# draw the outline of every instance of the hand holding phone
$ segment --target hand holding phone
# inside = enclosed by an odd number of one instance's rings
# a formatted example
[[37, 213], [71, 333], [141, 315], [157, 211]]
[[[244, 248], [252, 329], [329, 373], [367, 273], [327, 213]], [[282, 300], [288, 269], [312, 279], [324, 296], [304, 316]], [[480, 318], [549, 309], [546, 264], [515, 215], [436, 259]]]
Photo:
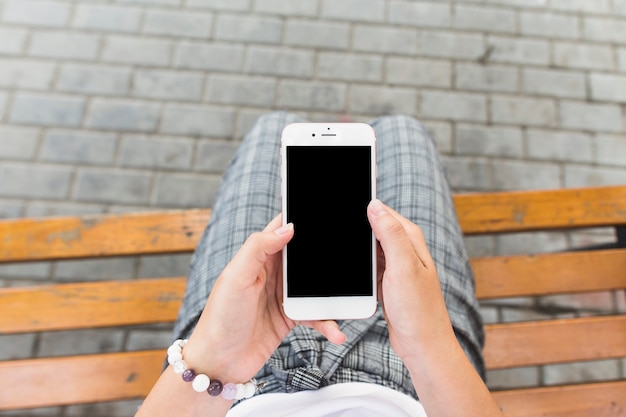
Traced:
[[281, 142], [281, 191], [284, 224], [292, 222], [295, 228], [295, 235], [283, 251], [283, 307], [286, 315], [294, 320], [357, 319], [370, 317], [376, 310], [376, 241], [367, 217], [367, 206], [376, 196], [376, 159], [374, 130], [368, 125], [361, 123], [295, 123], [287, 126], [283, 131]]

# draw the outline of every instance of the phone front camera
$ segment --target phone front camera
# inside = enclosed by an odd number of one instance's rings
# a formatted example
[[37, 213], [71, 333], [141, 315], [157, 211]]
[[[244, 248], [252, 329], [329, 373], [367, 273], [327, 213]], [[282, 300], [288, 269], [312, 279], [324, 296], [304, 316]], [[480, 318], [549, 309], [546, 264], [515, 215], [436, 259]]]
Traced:
[[314, 134], [313, 132], [312, 137], [315, 137], [315, 133]]

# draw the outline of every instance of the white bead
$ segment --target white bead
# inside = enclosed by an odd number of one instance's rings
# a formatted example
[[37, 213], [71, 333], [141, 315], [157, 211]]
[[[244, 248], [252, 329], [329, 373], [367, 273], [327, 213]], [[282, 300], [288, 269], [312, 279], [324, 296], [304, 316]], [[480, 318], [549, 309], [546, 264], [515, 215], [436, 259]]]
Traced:
[[194, 379], [192, 382], [192, 386], [195, 391], [198, 392], [202, 392], [207, 390], [210, 384], [210, 379], [207, 375], [203, 374], [198, 374]]
[[174, 355], [182, 354], [182, 351], [180, 347], [176, 345], [173, 345], [168, 348], [167, 353], [168, 357]]
[[176, 374], [181, 374], [187, 369], [187, 365], [185, 361], [183, 359], [172, 364], [173, 369]]
[[255, 384], [251, 382], [248, 382], [244, 384], [245, 389], [244, 398], [250, 398], [255, 395], [256, 390], [256, 386]]
[[236, 400], [240, 400], [245, 398], [246, 388], [244, 384], [236, 384], [237, 390], [235, 397]]
[[168, 351], [168, 362], [171, 366], [172, 365], [177, 362], [182, 361], [183, 357], [182, 354], [182, 352], [177, 352], [169, 353]]

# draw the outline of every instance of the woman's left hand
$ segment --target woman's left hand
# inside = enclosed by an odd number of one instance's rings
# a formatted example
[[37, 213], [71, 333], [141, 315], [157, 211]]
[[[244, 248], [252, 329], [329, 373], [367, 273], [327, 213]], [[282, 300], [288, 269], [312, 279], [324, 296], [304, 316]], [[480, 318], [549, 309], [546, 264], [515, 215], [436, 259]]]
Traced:
[[282, 306], [282, 250], [294, 235], [293, 224], [281, 225], [281, 215], [271, 221], [263, 231], [254, 233], [248, 238], [236, 255], [222, 272], [213, 289], [198, 323], [184, 351], [185, 361], [197, 370], [226, 382], [244, 382], [252, 378], [265, 363], [291, 329], [298, 323], [315, 328], [331, 342], [341, 344], [346, 340], [335, 321], [294, 322], [285, 316]]

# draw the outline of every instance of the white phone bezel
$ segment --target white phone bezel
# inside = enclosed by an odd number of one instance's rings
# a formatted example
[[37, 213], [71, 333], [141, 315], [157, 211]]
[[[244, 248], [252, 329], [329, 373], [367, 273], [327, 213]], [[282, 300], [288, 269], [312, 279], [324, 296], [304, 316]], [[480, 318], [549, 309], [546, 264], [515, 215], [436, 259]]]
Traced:
[[[286, 205], [286, 146], [371, 146], [371, 169], [372, 199], [376, 197], [376, 140], [374, 132], [370, 125], [363, 123], [293, 123], [284, 128], [281, 139], [281, 200], [284, 225], [287, 218]], [[372, 231], [372, 254], [371, 258], [373, 263], [372, 284], [373, 292], [371, 296], [290, 297], [287, 295], [287, 247], [283, 252], [283, 308], [286, 315], [294, 321], [322, 320], [364, 319], [370, 317], [376, 312], [377, 306], [376, 251], [376, 240]]]

